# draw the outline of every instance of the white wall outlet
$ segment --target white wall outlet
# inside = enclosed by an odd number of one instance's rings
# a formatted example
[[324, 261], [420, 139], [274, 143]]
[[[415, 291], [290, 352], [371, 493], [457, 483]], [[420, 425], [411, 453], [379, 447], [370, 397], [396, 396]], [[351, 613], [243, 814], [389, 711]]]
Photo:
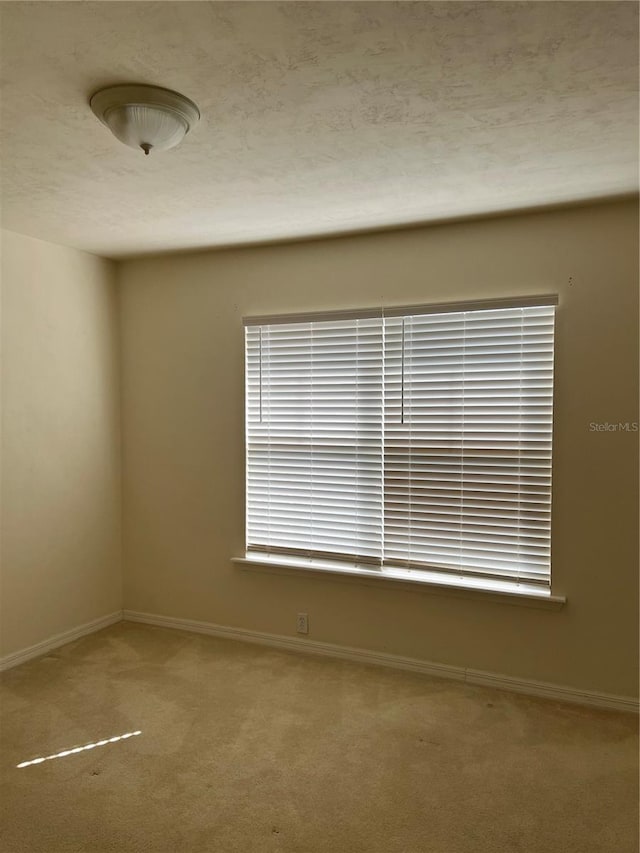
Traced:
[[296, 632], [302, 634], [308, 634], [309, 630], [308, 613], [298, 613], [297, 615]]

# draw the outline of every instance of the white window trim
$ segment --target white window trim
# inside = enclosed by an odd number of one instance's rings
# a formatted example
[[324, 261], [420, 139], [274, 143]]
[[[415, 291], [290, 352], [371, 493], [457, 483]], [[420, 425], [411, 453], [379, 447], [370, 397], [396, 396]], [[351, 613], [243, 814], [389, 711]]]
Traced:
[[332, 320], [365, 319], [379, 317], [391, 317], [477, 310], [494, 310], [502, 308], [516, 308], [558, 305], [559, 299], [558, 294], [541, 294], [527, 297], [499, 298], [413, 305], [390, 306], [337, 311], [296, 313], [276, 315], [248, 316], [243, 317], [244, 326], [266, 325], [328, 321]]
[[[340, 560], [334, 561], [296, 555], [290, 556], [281, 553], [253, 552], [247, 551], [244, 556], [230, 558], [241, 570], [293, 576], [325, 577], [340, 581], [362, 583], [369, 585], [390, 584], [408, 590], [513, 604], [543, 609], [558, 610], [567, 602], [566, 596], [552, 593], [552, 588], [510, 580], [497, 580], [432, 570], [350, 563]], [[381, 316], [385, 317], [478, 309], [489, 309], [552, 305], [558, 305], [559, 300], [557, 294], [542, 295], [504, 299], [491, 299], [413, 306], [404, 306], [324, 312], [243, 317], [244, 326], [344, 319], [362, 319]]]
[[566, 596], [551, 593], [550, 589], [507, 581], [501, 582], [488, 582], [483, 579], [465, 578], [453, 574], [447, 578], [443, 573], [387, 568], [376, 569], [371, 566], [293, 557], [246, 552], [245, 556], [231, 558], [231, 562], [241, 569], [262, 574], [273, 574], [289, 576], [303, 576], [364, 584], [368, 586], [385, 586], [389, 584], [408, 591], [428, 593], [550, 610], [560, 610], [567, 602]]

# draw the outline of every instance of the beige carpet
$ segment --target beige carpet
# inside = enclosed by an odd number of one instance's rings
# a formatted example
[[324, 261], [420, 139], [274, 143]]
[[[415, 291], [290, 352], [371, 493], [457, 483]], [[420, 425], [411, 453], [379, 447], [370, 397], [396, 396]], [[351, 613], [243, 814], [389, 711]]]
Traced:
[[[610, 712], [600, 712], [395, 671], [287, 653], [193, 634], [122, 623], [3, 674], [1, 692], [1, 852], [6, 853], [117, 851], [175, 853], [490, 853], [519, 851], [571, 853], [635, 853], [638, 849], [638, 764], [637, 717]], [[18, 769], [18, 763], [136, 731], [141, 734]]]

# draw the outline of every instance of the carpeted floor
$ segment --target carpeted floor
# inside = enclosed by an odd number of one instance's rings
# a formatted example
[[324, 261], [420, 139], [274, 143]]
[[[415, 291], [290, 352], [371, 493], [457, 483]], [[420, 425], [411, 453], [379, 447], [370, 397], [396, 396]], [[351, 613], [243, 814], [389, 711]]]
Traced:
[[[638, 849], [638, 718], [613, 712], [594, 711], [406, 673], [278, 651], [192, 634], [122, 623], [4, 673], [1, 682], [0, 850], [4, 853], [89, 853], [93, 851], [180, 853], [507, 853], [635, 853]], [[140, 734], [20, 768], [17, 764], [138, 730]]]

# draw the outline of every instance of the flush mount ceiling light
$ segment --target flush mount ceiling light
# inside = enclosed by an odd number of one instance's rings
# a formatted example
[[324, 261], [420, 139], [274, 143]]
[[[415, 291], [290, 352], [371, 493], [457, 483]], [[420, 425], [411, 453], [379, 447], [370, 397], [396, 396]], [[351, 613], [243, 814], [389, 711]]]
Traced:
[[130, 147], [142, 149], [147, 156], [151, 150], [164, 150], [177, 146], [200, 118], [200, 112], [193, 102], [177, 92], [155, 86], [128, 84], [101, 89], [90, 98], [90, 107], [99, 120], [109, 128], [117, 139]]

